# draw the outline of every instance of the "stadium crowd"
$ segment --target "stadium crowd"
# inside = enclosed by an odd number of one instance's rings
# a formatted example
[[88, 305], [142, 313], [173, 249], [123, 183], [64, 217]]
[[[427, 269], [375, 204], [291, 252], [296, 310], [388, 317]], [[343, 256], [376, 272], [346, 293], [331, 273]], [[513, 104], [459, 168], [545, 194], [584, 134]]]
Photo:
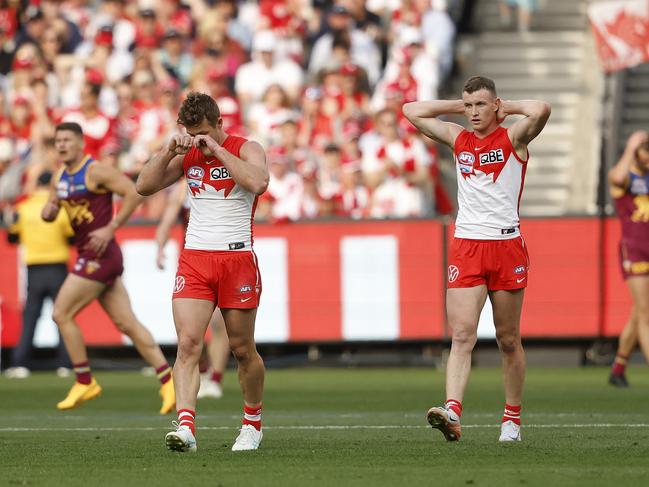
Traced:
[[[57, 157], [53, 145], [53, 128], [62, 121], [77, 121], [84, 129], [87, 153], [135, 178], [149, 157], [177, 130], [177, 109], [188, 91], [206, 92], [217, 100], [227, 132], [256, 139], [266, 148], [271, 174], [270, 187], [257, 204], [257, 220], [278, 222], [320, 217], [383, 218], [417, 217], [449, 212], [451, 207], [441, 185], [435, 143], [421, 136], [401, 114], [401, 105], [414, 100], [434, 98], [452, 71], [456, 19], [461, 16], [462, 0], [276, 0], [243, 1], [229, 0], [93, 0], [35, 1], [4, 0], [0, 4], [0, 204], [5, 210], [22, 194], [32, 192], [41, 172], [57, 170]], [[168, 192], [147, 198], [136, 216], [157, 221], [163, 212]]]

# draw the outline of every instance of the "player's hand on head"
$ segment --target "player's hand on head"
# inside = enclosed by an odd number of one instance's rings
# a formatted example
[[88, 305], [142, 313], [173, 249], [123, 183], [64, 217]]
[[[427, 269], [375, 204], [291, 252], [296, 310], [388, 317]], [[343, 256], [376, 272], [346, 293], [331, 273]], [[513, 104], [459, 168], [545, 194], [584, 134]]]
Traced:
[[632, 133], [629, 137], [627, 143], [628, 147], [635, 150], [637, 148], [648, 140], [649, 140], [649, 133], [643, 130], [639, 130]]
[[502, 123], [508, 115], [508, 114], [505, 109], [504, 104], [502, 100], [498, 106], [498, 109], [496, 115], [498, 123]]

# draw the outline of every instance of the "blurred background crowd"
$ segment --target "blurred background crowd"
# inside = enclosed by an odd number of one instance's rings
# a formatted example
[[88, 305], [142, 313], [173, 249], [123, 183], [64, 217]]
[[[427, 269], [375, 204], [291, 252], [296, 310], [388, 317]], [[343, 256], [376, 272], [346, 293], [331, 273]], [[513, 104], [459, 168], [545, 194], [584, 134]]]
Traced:
[[[84, 128], [87, 153], [135, 178], [147, 159], [163, 146], [176, 129], [176, 113], [185, 93], [194, 90], [208, 93], [217, 100], [227, 132], [257, 140], [266, 148], [271, 175], [270, 188], [258, 203], [257, 220], [278, 222], [324, 217], [379, 218], [423, 217], [452, 211], [449, 199], [440, 182], [436, 144], [418, 134], [402, 115], [400, 106], [412, 100], [436, 98], [453, 70], [455, 33], [465, 14], [466, 2], [459, 0], [243, 0], [103, 0], [31, 1], [5, 0], [0, 3], [0, 205], [6, 210], [19, 195], [32, 191], [41, 173], [57, 169], [57, 158], [53, 146], [53, 128], [61, 121], [77, 121]], [[168, 196], [163, 192], [146, 199], [137, 215], [139, 219], [159, 220]]]

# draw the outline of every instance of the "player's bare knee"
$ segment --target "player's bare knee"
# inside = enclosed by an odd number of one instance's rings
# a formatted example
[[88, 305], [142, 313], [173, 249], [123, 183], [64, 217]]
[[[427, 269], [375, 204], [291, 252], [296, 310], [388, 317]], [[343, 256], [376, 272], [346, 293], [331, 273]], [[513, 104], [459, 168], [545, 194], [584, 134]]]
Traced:
[[477, 334], [476, 330], [471, 327], [466, 327], [458, 325], [453, 327], [452, 340], [453, 346], [472, 349], [475, 345], [477, 341]]
[[194, 358], [197, 360], [200, 356], [202, 349], [202, 341], [200, 337], [196, 337], [191, 335], [179, 335], [178, 341], [177, 356], [178, 360], [186, 360]]
[[497, 334], [497, 342], [502, 353], [506, 354], [510, 354], [518, 352], [522, 348], [520, 335], [516, 334]]
[[55, 306], [53, 310], [52, 317], [53, 320], [57, 325], [60, 328], [68, 324], [73, 317], [71, 315], [68, 310]]
[[238, 363], [248, 363], [255, 355], [255, 347], [253, 343], [248, 341], [243, 341], [232, 343], [231, 341], [230, 347], [233, 354]]

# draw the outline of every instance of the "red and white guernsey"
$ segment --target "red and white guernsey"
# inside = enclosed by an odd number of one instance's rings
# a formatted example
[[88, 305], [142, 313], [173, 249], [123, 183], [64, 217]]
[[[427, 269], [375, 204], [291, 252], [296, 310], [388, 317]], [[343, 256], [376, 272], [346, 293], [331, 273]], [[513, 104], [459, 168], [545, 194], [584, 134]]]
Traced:
[[515, 151], [505, 128], [500, 127], [483, 139], [478, 138], [472, 131], [463, 130], [456, 139], [454, 149], [458, 186], [458, 213], [456, 221], [455, 237], [468, 239], [497, 240], [511, 239], [519, 236], [519, 206], [523, 187], [527, 161], [520, 158]]
[[[183, 159], [183, 169], [187, 183], [190, 197], [190, 213], [185, 242], [185, 249], [221, 251], [225, 250], [242, 251], [251, 249], [253, 241], [253, 217], [257, 200], [257, 195], [247, 190], [236, 183], [220, 160], [215, 157], [205, 157], [199, 149], [192, 147]], [[221, 146], [237, 157], [240, 157], [240, 148], [247, 140], [241, 137], [229, 135]]]

